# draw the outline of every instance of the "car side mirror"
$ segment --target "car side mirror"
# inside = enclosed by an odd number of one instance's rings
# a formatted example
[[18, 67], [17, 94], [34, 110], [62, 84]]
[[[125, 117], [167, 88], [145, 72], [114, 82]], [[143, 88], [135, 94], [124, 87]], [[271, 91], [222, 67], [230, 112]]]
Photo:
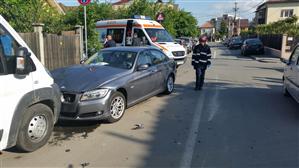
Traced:
[[33, 68], [32, 68], [30, 63], [29, 60], [30, 60], [29, 58], [31, 54], [28, 50], [28, 49], [24, 47], [21, 47], [17, 50], [16, 55], [16, 64], [15, 73], [19, 75], [26, 75], [30, 73]]
[[80, 64], [84, 64], [85, 63], [87, 59], [82, 59], [81, 61], [80, 59]]
[[143, 65], [139, 65], [137, 68], [137, 71], [141, 71], [146, 70], [150, 67], [149, 66], [148, 64], [141, 64]]

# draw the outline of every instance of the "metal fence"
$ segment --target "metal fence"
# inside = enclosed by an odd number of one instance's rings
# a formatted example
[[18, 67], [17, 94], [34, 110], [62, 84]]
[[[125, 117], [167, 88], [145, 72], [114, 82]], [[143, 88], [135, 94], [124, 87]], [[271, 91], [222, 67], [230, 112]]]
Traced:
[[260, 35], [259, 37], [265, 46], [279, 50], [283, 49], [282, 48], [282, 43], [283, 35]]
[[[43, 35], [44, 47], [44, 59], [45, 65], [48, 69], [52, 70], [58, 68], [76, 64], [80, 62], [81, 55], [80, 57], [80, 35], [78, 34], [61, 35], [51, 34], [45, 34]], [[24, 40], [39, 59], [41, 58], [39, 54], [40, 50], [39, 33], [33, 32], [35, 33], [19, 33]]]

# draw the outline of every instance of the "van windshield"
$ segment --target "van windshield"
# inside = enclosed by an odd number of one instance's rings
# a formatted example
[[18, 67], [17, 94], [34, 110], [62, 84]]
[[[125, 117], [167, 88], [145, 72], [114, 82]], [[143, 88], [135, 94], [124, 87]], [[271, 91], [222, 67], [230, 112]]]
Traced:
[[145, 29], [150, 38], [151, 38], [152, 42], [174, 42], [173, 38], [170, 35], [165, 29], [161, 29], [147, 28], [149, 29]]

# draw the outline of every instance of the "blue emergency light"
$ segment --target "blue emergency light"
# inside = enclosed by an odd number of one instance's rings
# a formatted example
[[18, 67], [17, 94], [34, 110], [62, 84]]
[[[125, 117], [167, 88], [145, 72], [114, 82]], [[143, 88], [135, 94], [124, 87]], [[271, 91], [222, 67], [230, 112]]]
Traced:
[[151, 17], [147, 16], [139, 15], [133, 15], [132, 18], [135, 19], [139, 19], [148, 20], [152, 20]]

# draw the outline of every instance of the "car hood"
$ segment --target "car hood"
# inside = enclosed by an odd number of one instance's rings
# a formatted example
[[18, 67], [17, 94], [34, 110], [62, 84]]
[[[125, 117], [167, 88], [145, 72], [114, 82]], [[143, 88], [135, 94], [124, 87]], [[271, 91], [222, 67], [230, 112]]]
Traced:
[[76, 66], [72, 66], [64, 68], [57, 69], [51, 72], [53, 77], [55, 81], [59, 86], [62, 92], [63, 91], [74, 92], [79, 93], [95, 89], [98, 87], [108, 83], [112, 81], [129, 73], [129, 70], [122, 69], [105, 66], [80, 65], [74, 65]]

